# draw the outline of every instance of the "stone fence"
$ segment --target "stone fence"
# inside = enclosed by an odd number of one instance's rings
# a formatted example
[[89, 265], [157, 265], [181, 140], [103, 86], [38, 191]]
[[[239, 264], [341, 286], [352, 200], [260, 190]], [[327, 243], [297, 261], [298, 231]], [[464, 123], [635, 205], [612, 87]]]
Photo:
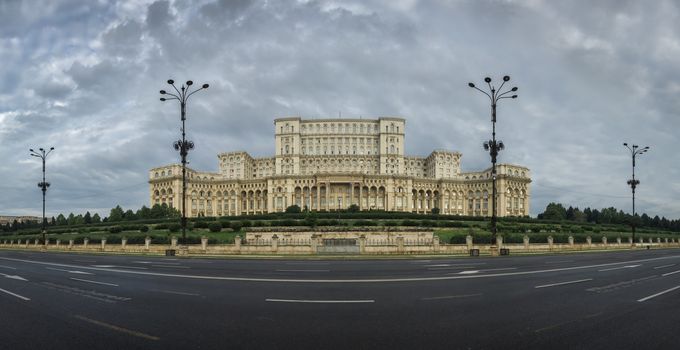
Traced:
[[[208, 244], [208, 237], [202, 237], [201, 243], [179, 247], [177, 238], [173, 237], [170, 245], [151, 244], [151, 238], [147, 237], [144, 244], [127, 244], [127, 239], [122, 239], [120, 244], [107, 244], [105, 238], [93, 245], [87, 238], [80, 244], [75, 244], [73, 239], [66, 242], [57, 240], [55, 244], [44, 246], [37, 240], [0, 240], [0, 248], [58, 251], [89, 252], [134, 253], [164, 255], [168, 250], [183, 255], [311, 255], [320, 254], [352, 254], [383, 255], [400, 254], [404, 255], [419, 254], [468, 255], [475, 248], [481, 255], [494, 254], [498, 252], [489, 245], [476, 243], [471, 236], [466, 236], [466, 244], [442, 244], [437, 236], [429, 238], [407, 238], [400, 236], [378, 239], [367, 239], [365, 235], [361, 235], [356, 239], [323, 239], [319, 236], [312, 236], [308, 239], [290, 239], [280, 238], [275, 234], [268, 239], [246, 241], [237, 235], [234, 244]], [[628, 249], [634, 244], [630, 237], [624, 242], [619, 238], [613, 242], [608, 242], [605, 236], [601, 242], [594, 242], [588, 236], [585, 243], [574, 243], [573, 237], [569, 237], [568, 243], [554, 243], [553, 237], [548, 237], [547, 243], [531, 243], [529, 237], [525, 235], [523, 243], [504, 243], [502, 237], [498, 237], [496, 249], [508, 249], [510, 254], [520, 254], [550, 252]], [[638, 248], [680, 248], [680, 238], [649, 238], [645, 241], [641, 237], [634, 246]]]

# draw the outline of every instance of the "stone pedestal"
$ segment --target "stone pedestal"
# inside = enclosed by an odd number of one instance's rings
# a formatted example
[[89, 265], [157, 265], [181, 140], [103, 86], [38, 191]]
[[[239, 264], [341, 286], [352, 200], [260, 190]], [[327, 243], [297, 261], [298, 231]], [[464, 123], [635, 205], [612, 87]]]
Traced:
[[201, 238], [201, 248], [204, 254], [205, 253], [207, 252], [207, 248], [208, 238], [204, 236], [202, 237]]

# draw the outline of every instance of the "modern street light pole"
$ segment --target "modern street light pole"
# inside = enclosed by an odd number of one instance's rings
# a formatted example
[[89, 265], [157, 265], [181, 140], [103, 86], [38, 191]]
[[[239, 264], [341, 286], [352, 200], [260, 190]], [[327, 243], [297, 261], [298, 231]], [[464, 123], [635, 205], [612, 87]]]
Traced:
[[503, 82], [497, 90], [491, 83], [492, 79], [487, 77], [483, 80], [488, 84], [489, 92], [477, 88], [474, 83], [469, 82], [468, 86], [481, 92], [489, 98], [491, 103], [492, 139], [483, 143], [485, 150], [489, 151], [491, 157], [492, 167], [492, 207], [491, 230], [492, 237], [491, 238], [492, 251], [496, 245], [497, 229], [497, 196], [496, 183], [497, 177], [496, 164], [498, 153], [505, 148], [502, 141], [496, 141], [496, 131], [495, 127], [496, 119], [496, 109], [498, 101], [502, 99], [510, 98], [514, 99], [518, 97], [517, 94], [507, 95], [512, 92], [516, 92], [518, 88], [514, 87], [504, 92], [502, 91], [503, 85], [511, 79], [507, 75], [503, 77]]
[[189, 150], [194, 149], [194, 144], [192, 141], [186, 140], [185, 123], [186, 117], [186, 104], [190, 96], [201, 90], [209, 88], [209, 84], [203, 84], [201, 88], [191, 91], [190, 88], [194, 83], [190, 80], [186, 82], [186, 86], [183, 84], [180, 89], [176, 88], [172, 79], [171, 79], [166, 82], [173, 87], [177, 94], [160, 90], [160, 95], [172, 96], [168, 98], [164, 97], [159, 98], [161, 101], [178, 100], [180, 104], [181, 121], [182, 125], [181, 130], [182, 138], [173, 144], [175, 150], [180, 152], [182, 167], [182, 200], [181, 198], [182, 212], [181, 224], [182, 230], [182, 245], [186, 244], [186, 228], [187, 224], [186, 209], [186, 165], [187, 161], [186, 160]]
[[47, 151], [40, 147], [38, 153], [32, 149], [29, 149], [30, 155], [36, 157], [41, 158], [42, 162], [42, 182], [38, 182], [38, 187], [41, 188], [43, 200], [42, 201], [42, 223], [41, 227], [43, 246], [45, 249], [47, 245], [46, 236], [46, 228], [45, 211], [46, 193], [47, 189], [50, 185], [50, 183], [46, 182], [45, 173], [46, 169], [45, 165], [47, 156], [55, 149], [52, 147]]
[[637, 145], [630, 146], [626, 143], [623, 143], [624, 146], [630, 150], [632, 159], [632, 179], [628, 180], [627, 184], [631, 186], [632, 192], [632, 212], [633, 212], [631, 221], [633, 246], [634, 248], [635, 244], [635, 218], [636, 214], [635, 209], [635, 191], [636, 187], [640, 184], [640, 181], [635, 179], [635, 174], [636, 156], [641, 155], [645, 153], [649, 150], [648, 146], [641, 148]]

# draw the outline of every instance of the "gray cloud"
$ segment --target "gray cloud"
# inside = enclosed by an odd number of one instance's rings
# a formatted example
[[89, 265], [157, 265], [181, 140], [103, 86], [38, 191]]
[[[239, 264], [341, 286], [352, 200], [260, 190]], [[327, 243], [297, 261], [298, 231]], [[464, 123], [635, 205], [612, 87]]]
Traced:
[[466, 87], [469, 81], [481, 82], [486, 74], [496, 79], [508, 73], [519, 87], [520, 98], [499, 104], [498, 133], [508, 147], [501, 155], [501, 161], [529, 166], [533, 172], [532, 214], [539, 213], [550, 200], [578, 206], [629, 208], [629, 190], [624, 182], [630, 175], [630, 161], [621, 143], [627, 141], [653, 147], [638, 163], [640, 210], [673, 218], [680, 218], [680, 204], [672, 200], [680, 195], [680, 169], [675, 149], [680, 87], [680, 33], [678, 4], [661, 0], [654, 6], [635, 1], [566, 2], [522, 1], [312, 1], [284, 2], [207, 0], [199, 4], [179, 0], [104, 2], [48, 1], [38, 7], [19, 1], [0, 2], [1, 40], [0, 97], [1, 214], [34, 214], [39, 212], [39, 164], [27, 155], [27, 148], [53, 145], [57, 149], [48, 162], [48, 175], [53, 184], [48, 195], [49, 213], [93, 211], [106, 215], [115, 204], [136, 208], [147, 203], [147, 169], [178, 161], [171, 142], [179, 136], [178, 105], [158, 101], [158, 90], [166, 88], [165, 80], [208, 82], [211, 88], [192, 97], [189, 106], [188, 133], [198, 146], [190, 157], [192, 168], [216, 171], [216, 153], [240, 149], [259, 157], [274, 154], [272, 119], [279, 116], [344, 117], [399, 115], [407, 118], [406, 153], [423, 155], [440, 148], [462, 151], [464, 170], [485, 169], [490, 163], [480, 144], [490, 137], [489, 106], [485, 97]]

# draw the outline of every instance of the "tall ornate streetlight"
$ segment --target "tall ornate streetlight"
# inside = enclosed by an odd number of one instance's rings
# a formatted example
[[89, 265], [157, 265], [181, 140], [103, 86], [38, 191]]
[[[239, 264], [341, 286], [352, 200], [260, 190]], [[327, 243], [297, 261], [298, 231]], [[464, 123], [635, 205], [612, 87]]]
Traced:
[[46, 159], [49, 154], [55, 149], [52, 147], [47, 151], [40, 147], [38, 153], [32, 149], [29, 149], [30, 155], [36, 157], [41, 158], [42, 162], [42, 182], [38, 182], [38, 187], [41, 188], [43, 200], [42, 201], [42, 223], [41, 228], [43, 244], [43, 248], [47, 246], [46, 235], [45, 205], [46, 193], [47, 189], [50, 185], [50, 183], [46, 182], [45, 175], [45, 169]]
[[174, 86], [174, 81], [171, 79], [166, 82], [172, 86], [176, 93], [168, 92], [164, 90], [160, 90], [160, 94], [169, 96], [171, 97], [161, 97], [160, 101], [178, 100], [180, 104], [180, 110], [182, 127], [181, 128], [182, 138], [173, 144], [175, 150], [180, 152], [182, 167], [182, 216], [181, 220], [182, 232], [182, 244], [186, 244], [186, 228], [187, 224], [186, 209], [186, 160], [189, 150], [194, 149], [194, 144], [192, 141], [186, 140], [185, 123], [186, 117], [186, 104], [190, 96], [201, 90], [209, 88], [209, 84], [203, 84], [201, 88], [190, 91], [190, 87], [194, 84], [191, 80], [189, 80], [178, 89]]
[[630, 146], [626, 143], [623, 143], [624, 146], [629, 149], [631, 154], [632, 160], [632, 179], [628, 180], [627, 183], [631, 187], [632, 191], [632, 210], [633, 212], [631, 221], [632, 233], [632, 246], [635, 246], [635, 215], [636, 217], [635, 208], [635, 191], [636, 187], [640, 184], [640, 181], [635, 179], [635, 173], [636, 157], [645, 153], [649, 150], [648, 146], [641, 148], [637, 145]]
[[495, 129], [496, 117], [496, 107], [499, 100], [509, 98], [513, 99], [519, 97], [515, 94], [507, 95], [518, 90], [517, 86], [502, 92], [503, 85], [511, 79], [507, 75], [503, 77], [503, 81], [498, 89], [491, 85], [492, 79], [487, 76], [484, 80], [489, 88], [488, 92], [476, 87], [474, 83], [469, 82], [468, 86], [481, 92], [489, 98], [491, 103], [492, 139], [483, 143], [485, 150], [489, 151], [491, 157], [492, 167], [492, 201], [491, 238], [492, 250], [495, 249], [497, 230], [497, 215], [496, 211], [497, 205], [496, 182], [497, 175], [496, 168], [496, 164], [498, 153], [505, 148], [502, 141], [496, 141], [496, 133]]

